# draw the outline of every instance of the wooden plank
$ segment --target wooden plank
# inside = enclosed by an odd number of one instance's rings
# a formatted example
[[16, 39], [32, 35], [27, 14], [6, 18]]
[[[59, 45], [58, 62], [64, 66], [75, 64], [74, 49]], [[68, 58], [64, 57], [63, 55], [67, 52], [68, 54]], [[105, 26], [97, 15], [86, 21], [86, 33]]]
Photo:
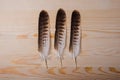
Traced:
[[[1, 4], [0, 11], [0, 80], [27, 80], [25, 79], [34, 80], [32, 79], [38, 80], [42, 79], [43, 80], [82, 80], [82, 79], [87, 80], [95, 80], [99, 79], [102, 80], [118, 80], [120, 75], [120, 40], [120, 0], [71, 0], [67, 1], [63, 0], [43, 0], [45, 1], [39, 0], [34, 1], [32, 0], [19, 0], [21, 1], [12, 0], [10, 1], [0, 0], [0, 6]], [[37, 40], [38, 24], [38, 20], [39, 14], [42, 9], [44, 9], [49, 13], [50, 19], [51, 40], [51, 55], [49, 56], [48, 63], [49, 69], [47, 69], [46, 70], [44, 61], [40, 59], [39, 53], [37, 50]], [[57, 9], [62, 8], [66, 11], [67, 19], [67, 45], [65, 51], [64, 50], [63, 68], [60, 67], [60, 65], [59, 60], [55, 53], [56, 53], [53, 46], [54, 44], [54, 38], [55, 24]], [[80, 55], [78, 57], [78, 67], [79, 68], [75, 69], [75, 63], [68, 50], [69, 46], [70, 36], [70, 28], [71, 16], [72, 12], [75, 8], [76, 9], [80, 12], [81, 16], [82, 38], [82, 51]]]

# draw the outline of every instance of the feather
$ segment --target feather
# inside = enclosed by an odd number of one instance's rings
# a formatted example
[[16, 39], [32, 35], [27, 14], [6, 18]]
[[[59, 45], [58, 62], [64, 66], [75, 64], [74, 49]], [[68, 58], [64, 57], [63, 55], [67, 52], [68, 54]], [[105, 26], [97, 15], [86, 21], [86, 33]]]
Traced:
[[60, 59], [61, 65], [62, 68], [62, 62], [63, 52], [66, 45], [66, 14], [63, 9], [59, 9], [57, 13], [56, 19], [56, 23], [55, 28], [56, 28], [55, 35], [54, 47], [57, 52], [58, 55]]
[[76, 10], [75, 9], [72, 13], [71, 22], [71, 30], [70, 39], [69, 50], [72, 54], [72, 56], [73, 56], [75, 61], [76, 67], [77, 69], [77, 57], [80, 53], [81, 47], [81, 35], [82, 31], [81, 33], [80, 22], [80, 15], [78, 11]]
[[38, 31], [38, 50], [40, 53], [41, 57], [45, 60], [46, 66], [48, 68], [47, 62], [47, 58], [50, 53], [49, 54], [50, 46], [50, 36], [49, 25], [50, 27], [49, 22], [49, 16], [47, 12], [43, 10], [40, 12], [39, 18]]

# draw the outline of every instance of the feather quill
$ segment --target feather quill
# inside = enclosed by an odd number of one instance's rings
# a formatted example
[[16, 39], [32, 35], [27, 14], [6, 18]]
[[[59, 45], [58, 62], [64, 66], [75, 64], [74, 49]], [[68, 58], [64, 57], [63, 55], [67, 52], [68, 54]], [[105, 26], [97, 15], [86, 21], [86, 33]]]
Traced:
[[47, 12], [43, 10], [40, 12], [39, 19], [39, 20], [38, 24], [39, 22], [38, 27], [38, 50], [40, 53], [41, 57], [45, 60], [46, 65], [46, 69], [47, 67], [48, 69], [47, 58], [50, 53], [49, 54], [50, 46], [50, 36], [49, 25], [50, 27], [49, 22], [49, 16]]
[[62, 62], [63, 52], [66, 45], [66, 14], [63, 9], [59, 9], [57, 13], [56, 19], [56, 23], [55, 28], [56, 28], [55, 35], [54, 47], [57, 52], [58, 55], [60, 60], [61, 66], [62, 68]]
[[76, 10], [75, 9], [72, 13], [71, 22], [71, 30], [70, 39], [69, 50], [72, 54], [72, 56], [73, 56], [75, 61], [76, 67], [77, 69], [77, 57], [80, 53], [81, 47], [81, 34], [80, 21], [80, 15], [78, 11]]

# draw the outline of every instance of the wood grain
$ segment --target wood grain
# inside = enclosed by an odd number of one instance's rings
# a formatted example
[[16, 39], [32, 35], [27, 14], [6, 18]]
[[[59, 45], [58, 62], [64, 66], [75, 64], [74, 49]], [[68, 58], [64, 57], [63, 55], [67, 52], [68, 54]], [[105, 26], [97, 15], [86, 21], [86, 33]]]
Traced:
[[[45, 1], [40, 0], [32, 1], [34, 0], [27, 1], [29, 0], [21, 0], [17, 2], [13, 0], [9, 3], [9, 1], [5, 1], [0, 0], [0, 6], [1, 4], [0, 11], [0, 80], [55, 80], [118, 80], [120, 77], [120, 22], [120, 0], [71, 0], [67, 1], [59, 0], [43, 0]], [[49, 14], [50, 18], [51, 41], [51, 54], [48, 58], [48, 63], [49, 67], [47, 70], [46, 68], [43, 60], [40, 59], [39, 52], [37, 51], [38, 25], [38, 20], [39, 14], [42, 9], [46, 10]], [[59, 60], [58, 58], [55, 53], [56, 53], [54, 49], [54, 41], [55, 23], [57, 11], [59, 8], [63, 8], [66, 12], [67, 18], [67, 45], [64, 52], [63, 67], [62, 69], [60, 66]], [[82, 51], [78, 57], [78, 67], [79, 68], [75, 69], [74, 59], [71, 56], [69, 52], [70, 30], [71, 14], [74, 9], [78, 10], [80, 12], [81, 16], [82, 38]]]

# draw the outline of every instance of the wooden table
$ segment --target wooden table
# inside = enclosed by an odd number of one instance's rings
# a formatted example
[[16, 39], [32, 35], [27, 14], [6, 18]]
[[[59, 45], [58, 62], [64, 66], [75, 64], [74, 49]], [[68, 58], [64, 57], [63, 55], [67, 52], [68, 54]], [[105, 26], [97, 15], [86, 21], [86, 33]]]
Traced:
[[[67, 1], [63, 0], [35, 0], [37, 1], [29, 0], [23, 0], [17, 1], [15, 0], [5, 1], [0, 0], [0, 55], [0, 80], [119, 80], [120, 78], [120, 23], [120, 0], [71, 0]], [[44, 9], [49, 13], [50, 18], [50, 22], [51, 38], [52, 39], [51, 44], [52, 44], [51, 48], [51, 53], [48, 60], [49, 69], [46, 69], [44, 61], [40, 59], [39, 53], [37, 50], [37, 41], [38, 19], [40, 11]], [[64, 53], [63, 68], [60, 67], [59, 59], [58, 58], [55, 53], [54, 46], [53, 48], [54, 42], [55, 20], [57, 11], [59, 8], [63, 8], [66, 12], [67, 18], [67, 45], [65, 50]], [[78, 67], [76, 70], [74, 61], [70, 55], [68, 51], [69, 46], [70, 30], [70, 21], [72, 12], [74, 9], [78, 10], [80, 12], [81, 16], [82, 39], [82, 51], [78, 57]]]

